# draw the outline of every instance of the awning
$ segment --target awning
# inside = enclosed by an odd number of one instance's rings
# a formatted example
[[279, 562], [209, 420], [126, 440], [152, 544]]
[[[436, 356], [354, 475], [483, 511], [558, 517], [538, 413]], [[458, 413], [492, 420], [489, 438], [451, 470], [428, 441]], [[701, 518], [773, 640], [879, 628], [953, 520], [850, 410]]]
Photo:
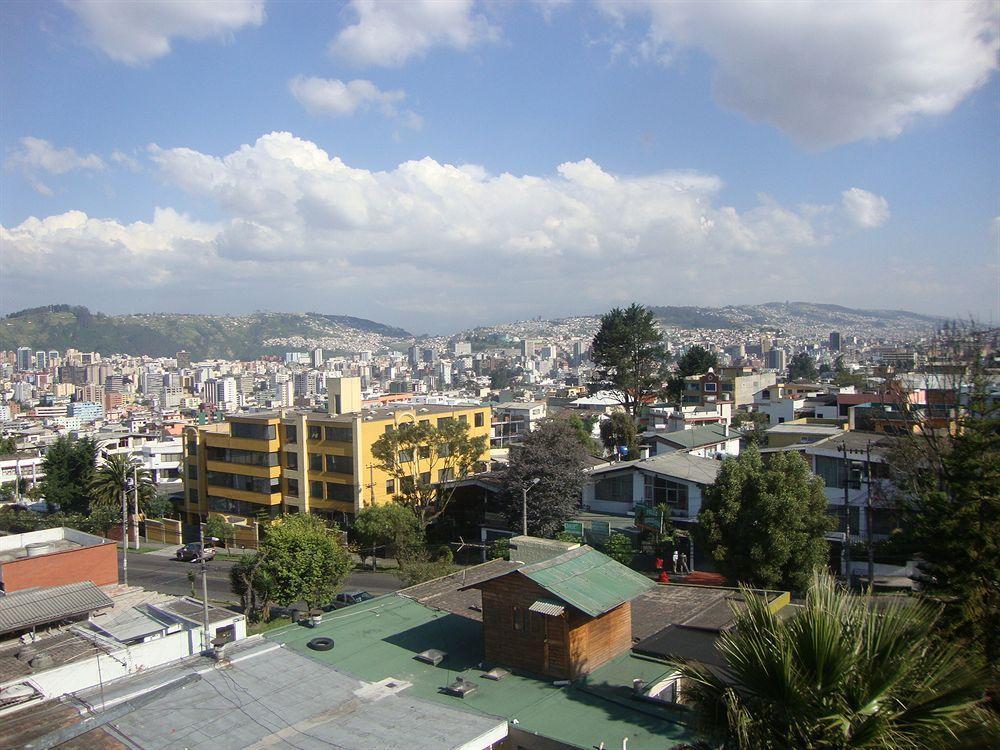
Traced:
[[565, 610], [565, 606], [555, 601], [540, 599], [529, 606], [529, 611], [536, 612], [544, 615], [553, 616], [559, 616], [563, 614]]

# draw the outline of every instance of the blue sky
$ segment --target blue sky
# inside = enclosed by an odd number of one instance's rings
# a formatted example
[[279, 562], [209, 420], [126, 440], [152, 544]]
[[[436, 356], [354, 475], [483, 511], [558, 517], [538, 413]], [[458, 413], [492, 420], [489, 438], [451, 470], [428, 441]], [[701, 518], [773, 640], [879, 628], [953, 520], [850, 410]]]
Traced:
[[736, 304], [791, 299], [1000, 319], [997, 34], [996, 6], [987, 2], [919, 4], [554, 2], [268, 3], [238, 0], [212, 3], [8, 3], [0, 7], [0, 94], [2, 101], [0, 312], [61, 301], [110, 312], [300, 310], [353, 314], [430, 332], [517, 318], [597, 312], [633, 298], [651, 304]]

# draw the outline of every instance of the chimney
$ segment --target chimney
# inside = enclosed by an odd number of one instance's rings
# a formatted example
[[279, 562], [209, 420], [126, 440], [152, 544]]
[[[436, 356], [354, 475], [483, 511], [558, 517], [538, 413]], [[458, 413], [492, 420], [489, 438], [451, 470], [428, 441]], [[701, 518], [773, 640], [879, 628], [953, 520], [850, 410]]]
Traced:
[[647, 445], [643, 445], [639, 447], [639, 451], [640, 459], [648, 459], [650, 456], [650, 447]]
[[328, 411], [329, 415], [338, 415], [362, 411], [361, 382], [360, 377], [327, 377]]

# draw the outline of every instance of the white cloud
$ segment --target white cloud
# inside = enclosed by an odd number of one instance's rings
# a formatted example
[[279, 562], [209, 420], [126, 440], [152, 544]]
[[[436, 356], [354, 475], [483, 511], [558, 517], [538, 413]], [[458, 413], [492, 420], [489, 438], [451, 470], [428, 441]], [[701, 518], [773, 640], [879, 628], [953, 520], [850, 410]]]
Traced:
[[79, 170], [88, 171], [99, 171], [105, 169], [104, 161], [95, 154], [83, 156], [77, 154], [74, 149], [68, 147], [60, 149], [47, 140], [34, 137], [25, 137], [20, 139], [18, 148], [13, 151], [7, 161], [7, 166], [18, 168], [35, 190], [44, 195], [53, 195], [52, 190], [40, 179], [40, 173], [60, 175]]
[[329, 49], [331, 54], [349, 63], [360, 66], [371, 65], [397, 67], [437, 46], [466, 50], [480, 43], [498, 39], [500, 32], [481, 14], [475, 12], [472, 0], [408, 0], [404, 2], [378, 3], [373, 0], [352, 0], [351, 6], [357, 17], [357, 22], [343, 29], [331, 43]]
[[635, 16], [649, 24], [645, 39], [634, 44], [637, 58], [669, 64], [684, 50], [699, 49], [714, 60], [714, 91], [719, 103], [754, 120], [773, 124], [809, 148], [824, 148], [857, 140], [895, 137], [920, 117], [946, 114], [988, 79], [997, 66], [998, 38], [997, 5], [989, 0], [928, 0], [921, 2], [847, 3], [827, 0], [777, 1], [735, 3], [643, 0], [626, 4], [608, 1], [601, 6], [619, 27]]
[[128, 169], [129, 171], [136, 172], [140, 170], [140, 164], [136, 158], [119, 150], [114, 150], [110, 156], [111, 161]]
[[294, 97], [311, 113], [333, 117], [343, 117], [355, 114], [359, 109], [363, 111], [375, 105], [386, 117], [397, 117], [396, 104], [404, 100], [407, 94], [401, 90], [383, 91], [370, 81], [361, 79], [353, 80], [346, 83], [340, 80], [298, 76], [290, 81], [289, 86]]
[[[149, 157], [165, 182], [183, 190], [221, 219], [210, 225], [162, 208], [151, 222], [124, 223], [75, 213], [27, 221], [3, 232], [7, 265], [58, 290], [111, 265], [124, 273], [104, 274], [101, 294], [116, 293], [115, 284], [155, 286], [159, 298], [204, 307], [207, 300], [223, 309], [246, 309], [247, 300], [268, 298], [279, 307], [350, 312], [420, 326], [419, 317], [450, 315], [452, 324], [526, 313], [557, 313], [632, 299], [705, 304], [787, 296], [790, 286], [804, 277], [810, 288], [809, 259], [855, 227], [836, 204], [787, 206], [766, 197], [742, 211], [720, 201], [721, 178], [688, 170], [637, 176], [617, 176], [589, 158], [560, 164], [548, 175], [494, 174], [478, 165], [451, 165], [424, 158], [381, 172], [350, 166], [308, 141], [286, 133], [272, 133], [221, 157], [189, 149], [149, 147]], [[158, 269], [153, 279], [117, 279], [142, 273], [146, 265]]]
[[129, 65], [142, 65], [171, 52], [171, 40], [176, 37], [194, 40], [217, 39], [228, 39], [231, 34], [247, 26], [261, 26], [265, 16], [263, 0], [156, 0], [152, 2], [140, 2], [136, 0], [77, 0], [70, 2], [63, 3], [79, 17], [88, 32], [91, 42], [111, 58]]
[[887, 200], [883, 197], [857, 187], [853, 187], [842, 192], [842, 206], [849, 219], [859, 227], [864, 228], [873, 228], [881, 226], [889, 219], [890, 213]]

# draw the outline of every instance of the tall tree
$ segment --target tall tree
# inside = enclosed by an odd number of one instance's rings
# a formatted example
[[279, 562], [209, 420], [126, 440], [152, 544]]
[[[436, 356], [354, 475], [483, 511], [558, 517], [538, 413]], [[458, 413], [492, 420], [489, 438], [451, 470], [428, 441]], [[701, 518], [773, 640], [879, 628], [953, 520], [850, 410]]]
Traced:
[[460, 480], [475, 472], [488, 448], [488, 436], [470, 436], [468, 424], [453, 419], [443, 422], [439, 421], [438, 426], [404, 423], [380, 436], [372, 446], [372, 453], [376, 466], [394, 478], [396, 485], [396, 500], [408, 505], [416, 514], [423, 529], [444, 513], [455, 491], [455, 480]]
[[87, 513], [90, 502], [90, 482], [93, 475], [97, 451], [96, 444], [88, 438], [76, 440], [68, 437], [60, 437], [47, 449], [42, 465], [45, 476], [40, 483], [40, 489], [46, 501], [51, 504], [56, 504], [64, 512]]
[[827, 562], [828, 546], [823, 534], [832, 526], [821, 479], [812, 474], [803, 458], [794, 452], [772, 454], [766, 466], [756, 447], [750, 447], [738, 456], [725, 459], [714, 483], [705, 489], [696, 534], [697, 541], [706, 547], [722, 573], [732, 580], [759, 587], [804, 590], [813, 570]]
[[638, 439], [635, 420], [631, 414], [624, 412], [614, 412], [601, 422], [600, 427], [602, 443], [607, 451], [617, 454], [621, 447], [625, 449], [625, 457], [629, 460], [634, 460], [639, 457], [638, 444]]
[[[574, 429], [562, 419], [549, 419], [542, 421], [537, 430], [529, 433], [521, 444], [511, 448], [510, 462], [502, 474], [502, 496], [503, 512], [512, 528], [520, 529], [522, 524], [522, 489], [530, 487], [527, 499], [528, 530], [531, 535], [550, 536], [562, 530], [564, 522], [578, 511], [585, 479], [583, 472], [587, 455]], [[537, 478], [537, 484], [531, 484]]]
[[737, 611], [734, 629], [722, 632], [718, 647], [725, 664], [715, 669], [687, 659], [674, 662], [684, 679], [681, 695], [711, 746], [737, 750], [884, 748], [997, 747], [996, 720], [977, 707], [983, 692], [983, 676], [955, 644], [931, 639], [938, 610], [905, 598], [882, 599], [876, 604], [870, 596], [859, 596], [838, 588], [829, 575], [814, 575], [803, 607], [786, 618], [770, 611], [764, 598], [744, 589], [744, 607]]
[[815, 381], [819, 376], [815, 359], [806, 352], [801, 352], [794, 355], [789, 363], [788, 370], [789, 379], [795, 381]]
[[132, 513], [132, 494], [134, 482], [138, 482], [140, 508], [144, 510], [149, 502], [156, 497], [156, 489], [149, 472], [136, 460], [125, 454], [111, 454], [95, 471], [90, 481], [91, 509], [98, 507], [120, 509], [123, 493], [128, 496], [129, 513]]
[[648, 308], [634, 303], [626, 309], [616, 308], [602, 316], [600, 328], [593, 340], [591, 358], [596, 365], [595, 382], [615, 393], [622, 404], [633, 416], [638, 417], [643, 404], [661, 389], [664, 376], [664, 367], [667, 357], [661, 334], [654, 315]]
[[1000, 703], [1000, 578], [1000, 402], [995, 397], [999, 383], [995, 363], [999, 329], [986, 328], [970, 321], [948, 325], [930, 348], [938, 374], [929, 377], [931, 387], [925, 392], [927, 404], [920, 404], [907, 397], [907, 386], [892, 380], [886, 388], [895, 408], [889, 413], [901, 423], [889, 454], [890, 482], [886, 489], [889, 500], [904, 509], [904, 529], [910, 545], [920, 552], [922, 592], [946, 603], [943, 621], [949, 632], [970, 644], [993, 669], [997, 696]]
[[601, 444], [593, 437], [592, 433], [593, 421], [589, 420], [585, 420], [575, 413], [571, 413], [566, 416], [561, 418], [565, 419], [574, 430], [585, 449], [590, 455], [600, 458], [604, 456], [604, 450]]
[[330, 603], [335, 592], [352, 568], [351, 557], [335, 536], [337, 528], [328, 529], [321, 518], [309, 514], [284, 515], [279, 522], [270, 525], [260, 547], [262, 573], [271, 584], [275, 601], [285, 607], [302, 600], [310, 609]]
[[16, 439], [12, 436], [7, 436], [3, 437], [0, 437], [0, 455], [6, 455], [15, 453], [17, 449]]
[[667, 387], [667, 396], [673, 400], [678, 400], [682, 397], [684, 388], [684, 381], [686, 377], [705, 374], [708, 370], [718, 368], [718, 356], [701, 345], [693, 345], [677, 361], [677, 370], [669, 380]]
[[378, 549], [391, 552], [399, 564], [411, 548], [423, 546], [424, 540], [424, 532], [417, 517], [410, 506], [393, 502], [385, 504], [364, 507], [357, 515], [349, 531], [350, 537], [357, 545], [363, 562], [370, 553], [374, 563]]
[[263, 619], [267, 621], [270, 617], [270, 607], [276, 596], [275, 583], [265, 562], [264, 555], [260, 552], [242, 555], [230, 570], [230, 587], [232, 592], [240, 597], [242, 611], [252, 623]]

